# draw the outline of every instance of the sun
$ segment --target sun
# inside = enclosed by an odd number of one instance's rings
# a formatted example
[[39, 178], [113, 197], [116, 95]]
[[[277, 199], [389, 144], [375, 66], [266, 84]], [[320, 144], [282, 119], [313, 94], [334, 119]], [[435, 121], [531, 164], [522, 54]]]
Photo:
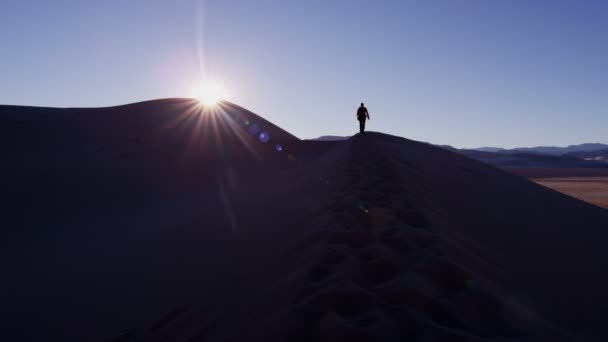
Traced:
[[216, 104], [220, 101], [226, 99], [226, 94], [223, 88], [217, 84], [212, 82], [202, 82], [197, 86], [196, 86], [193, 92], [193, 96], [199, 100], [203, 104], [212, 106]]

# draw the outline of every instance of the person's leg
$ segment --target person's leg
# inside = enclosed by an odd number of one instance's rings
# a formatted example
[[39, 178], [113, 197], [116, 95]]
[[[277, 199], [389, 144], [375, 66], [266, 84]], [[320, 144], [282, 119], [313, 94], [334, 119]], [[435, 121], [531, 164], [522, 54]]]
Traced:
[[364, 131], [364, 122], [363, 120], [359, 120], [360, 126], [360, 133], [363, 133]]

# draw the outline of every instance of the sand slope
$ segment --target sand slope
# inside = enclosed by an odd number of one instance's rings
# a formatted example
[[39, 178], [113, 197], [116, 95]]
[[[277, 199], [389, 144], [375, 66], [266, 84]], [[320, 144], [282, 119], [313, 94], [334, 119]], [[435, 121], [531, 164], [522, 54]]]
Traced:
[[[602, 272], [607, 267], [608, 215], [605, 211], [462, 156], [430, 145], [372, 132], [339, 142], [301, 141], [240, 107], [226, 104], [217, 124], [202, 124], [184, 113], [194, 104], [186, 100], [172, 99], [103, 109], [44, 109], [20, 107], [0, 107], [3, 153], [11, 158], [1, 169], [5, 187], [2, 265], [10, 280], [2, 285], [6, 297], [2, 329], [9, 340], [178, 341], [307, 340], [339, 341], [404, 340], [520, 341], [605, 340], [601, 318], [608, 306], [605, 290], [608, 281]], [[247, 131], [253, 122], [271, 135], [266, 143]], [[189, 119], [176, 126], [167, 125], [181, 115]]]

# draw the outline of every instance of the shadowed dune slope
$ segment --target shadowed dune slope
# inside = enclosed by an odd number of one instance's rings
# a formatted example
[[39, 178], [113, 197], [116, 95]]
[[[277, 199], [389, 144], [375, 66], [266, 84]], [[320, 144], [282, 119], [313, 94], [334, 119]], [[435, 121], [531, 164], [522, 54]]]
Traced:
[[[92, 161], [94, 167], [113, 162], [113, 158], [126, 158], [138, 155], [145, 158], [167, 161], [193, 156], [198, 159], [212, 155], [216, 157], [252, 157], [262, 152], [260, 147], [245, 144], [249, 138], [258, 138], [259, 133], [266, 132], [271, 141], [297, 141], [298, 139], [264, 119], [234, 104], [223, 102], [214, 107], [201, 106], [196, 100], [184, 99], [165, 99], [105, 108], [48, 108], [9, 106], [0, 106], [1, 139], [3, 156], [13, 162], [18, 162], [20, 166], [42, 167], [53, 166], [81, 166]], [[244, 150], [253, 148], [252, 153], [245, 154]], [[249, 128], [253, 134], [245, 134]]]
[[[514, 341], [606, 340], [601, 318], [608, 308], [606, 269], [608, 261], [608, 213], [495, 168], [427, 144], [372, 132], [335, 142], [302, 141], [244, 109], [225, 103], [214, 113], [201, 113], [192, 100], [168, 99], [117, 107], [93, 109], [55, 109], [0, 106], [1, 143], [7, 161], [1, 168], [4, 189], [1, 264], [10, 279], [1, 288], [6, 297], [2, 329], [8, 340], [195, 341], [293, 340], [298, 341], [401, 341], [405, 340]], [[259, 133], [268, 132], [268, 141]]]
[[[0, 173], [2, 184], [0, 267], [6, 271], [2, 292], [7, 294], [0, 323], [8, 341], [46, 340], [72, 341], [103, 340], [124, 329], [158, 317], [175, 306], [219, 296], [233, 276], [247, 270], [240, 262], [263, 265], [281, 243], [266, 243], [268, 239], [281, 241], [290, 230], [276, 228], [293, 227], [326, 201], [318, 192], [320, 184], [308, 180], [322, 170], [318, 156], [328, 149], [326, 144], [303, 142], [249, 111], [228, 103], [207, 111], [195, 101], [184, 99], [168, 99], [107, 108], [64, 109], [0, 106], [0, 141], [3, 157]], [[280, 194], [297, 194], [297, 201], [286, 201]], [[268, 133], [268, 140], [259, 137], [262, 132]], [[319, 160], [307, 167], [310, 159]], [[255, 232], [243, 240], [248, 231]]]
[[513, 293], [513, 300], [522, 301], [531, 311], [575, 332], [576, 336], [584, 340], [604, 340], [606, 334], [601, 322], [601, 313], [608, 309], [608, 296], [603, 289], [608, 285], [608, 278], [603, 270], [608, 266], [606, 247], [608, 240], [608, 212], [594, 206], [562, 195], [490, 166], [464, 158], [453, 153], [400, 138], [375, 135], [371, 151], [381, 151], [401, 160], [411, 166], [403, 178], [419, 205], [425, 205], [428, 211], [435, 212], [435, 218], [446, 223], [442, 232], [457, 239], [465, 239], [477, 246], [480, 253], [511, 277], [513, 289], [522, 293]]

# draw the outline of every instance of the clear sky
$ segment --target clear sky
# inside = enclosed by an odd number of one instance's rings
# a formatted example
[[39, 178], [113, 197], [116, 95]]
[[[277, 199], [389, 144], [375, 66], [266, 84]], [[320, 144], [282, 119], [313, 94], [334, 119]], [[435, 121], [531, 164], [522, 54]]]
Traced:
[[70, 107], [116, 105], [158, 98], [190, 96], [194, 86], [201, 78], [222, 84], [231, 101], [257, 113], [299, 137], [310, 138], [325, 135], [351, 135], [358, 129], [354, 111], [363, 100], [372, 114], [368, 129], [439, 144], [450, 144], [458, 147], [564, 145], [586, 142], [608, 142], [608, 1], [517, 0], [375, 1], [258, 0], [160, 1], [151, 0], [53, 1], [3, 0], [0, 6], [0, 104]]

